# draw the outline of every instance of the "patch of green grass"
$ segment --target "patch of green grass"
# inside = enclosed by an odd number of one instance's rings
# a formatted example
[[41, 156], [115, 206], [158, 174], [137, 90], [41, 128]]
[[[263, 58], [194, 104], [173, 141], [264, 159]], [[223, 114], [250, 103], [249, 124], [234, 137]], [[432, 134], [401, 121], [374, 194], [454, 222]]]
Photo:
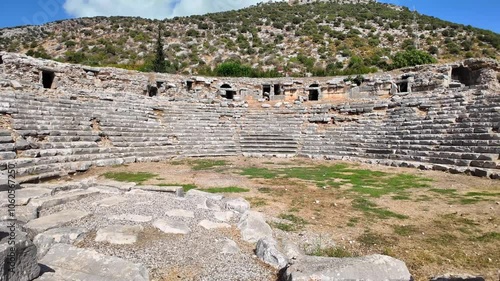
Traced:
[[418, 232], [418, 230], [415, 226], [409, 225], [402, 225], [404, 226], [396, 225], [393, 226], [394, 232], [394, 233], [399, 235], [402, 236], [408, 236], [410, 235]]
[[420, 195], [417, 197], [418, 198], [413, 201], [417, 202], [425, 202], [432, 201], [433, 198], [427, 195]]
[[299, 225], [303, 225], [307, 224], [307, 221], [302, 218], [292, 214], [280, 214], [278, 217], [282, 219], [287, 220], [295, 224]]
[[296, 227], [292, 224], [278, 222], [276, 223], [272, 223], [272, 225], [276, 228], [286, 232], [296, 231]]
[[271, 188], [265, 187], [261, 187], [263, 188], [258, 188], [258, 191], [262, 193], [266, 193], [264, 194], [270, 193], [272, 192]]
[[347, 222], [347, 226], [351, 227], [355, 227], [358, 222], [359, 222], [359, 218], [353, 217], [354, 218], [350, 218], [348, 224]]
[[191, 166], [192, 169], [196, 171], [205, 170], [209, 170], [215, 167], [220, 167], [225, 166], [229, 163], [225, 160], [219, 160], [203, 159], [199, 159], [197, 160], [191, 160], [188, 162]]
[[158, 184], [158, 186], [182, 186], [184, 191], [185, 192], [186, 192], [192, 189], [197, 189], [198, 187], [196, 185], [192, 184], [170, 184], [160, 183], [162, 184]]
[[156, 180], [161, 181], [166, 180], [163, 178], [160, 177], [156, 178]]
[[158, 175], [150, 173], [142, 172], [135, 173], [123, 172], [109, 172], [104, 174], [105, 178], [114, 180], [122, 182], [136, 182], [134, 183], [140, 184], [157, 176]]
[[250, 201], [251, 207], [259, 207], [267, 205], [267, 201], [263, 198], [257, 197], [246, 197], [248, 198], [245, 198], [249, 203]]
[[500, 197], [500, 193], [482, 192], [469, 192], [465, 194], [465, 196], [470, 197]]
[[485, 201], [489, 201], [490, 200], [479, 197], [475, 197], [471, 198], [462, 198], [458, 200], [458, 203], [462, 205], [469, 205], [474, 204]]
[[411, 200], [410, 196], [405, 194], [406, 195], [400, 194], [402, 195], [395, 195], [391, 197], [393, 200], [400, 201], [407, 201]]
[[249, 167], [251, 168], [246, 168], [242, 170], [241, 175], [247, 176], [250, 178], [259, 178], [270, 179], [274, 178], [278, 176], [278, 173], [269, 169], [265, 168]]
[[397, 218], [398, 219], [408, 219], [409, 217], [405, 215], [399, 214], [383, 208], [378, 207], [376, 204], [364, 198], [357, 198], [352, 201], [352, 207], [361, 211], [365, 213], [365, 215], [370, 216], [374, 216], [381, 219]]
[[438, 235], [437, 235], [427, 238], [426, 241], [432, 244], [438, 245], [442, 247], [443, 246], [449, 246], [456, 242], [458, 238], [454, 235], [450, 233], [443, 233]]
[[253, 178], [276, 179], [274, 178], [287, 179], [294, 178], [310, 182], [321, 188], [331, 187], [332, 188], [339, 188], [343, 185], [348, 184], [352, 185], [352, 191], [373, 197], [380, 197], [387, 194], [399, 194], [407, 189], [429, 187], [428, 183], [430, 179], [407, 174], [391, 174], [382, 172], [363, 169], [352, 169], [346, 164], [338, 164], [330, 166], [322, 165], [310, 167], [296, 167], [273, 169], [255, 167], [243, 169], [241, 174]]
[[450, 195], [452, 194], [455, 195], [457, 191], [456, 189], [429, 189], [429, 191], [441, 194]]
[[238, 187], [231, 186], [231, 187], [212, 188], [210, 188], [201, 190], [207, 192], [212, 193], [239, 193], [248, 192], [251, 190], [247, 189]]
[[290, 222], [281, 222], [273, 223], [272, 225], [277, 228], [281, 230], [289, 232], [291, 231], [295, 231], [303, 228], [306, 223], [307, 225], [307, 221], [306, 221], [302, 218], [292, 214], [282, 214], [277, 217]]
[[354, 256], [352, 253], [345, 249], [341, 247], [331, 247], [323, 248], [317, 247], [307, 254], [309, 255], [316, 256], [330, 257], [343, 258], [353, 257]]
[[390, 241], [383, 236], [379, 234], [374, 233], [368, 230], [365, 230], [365, 231], [362, 235], [358, 237], [358, 240], [362, 245], [367, 246], [381, 246], [385, 245], [390, 244]]
[[496, 232], [489, 232], [480, 236], [475, 239], [477, 241], [483, 242], [487, 242], [500, 241], [500, 233]]

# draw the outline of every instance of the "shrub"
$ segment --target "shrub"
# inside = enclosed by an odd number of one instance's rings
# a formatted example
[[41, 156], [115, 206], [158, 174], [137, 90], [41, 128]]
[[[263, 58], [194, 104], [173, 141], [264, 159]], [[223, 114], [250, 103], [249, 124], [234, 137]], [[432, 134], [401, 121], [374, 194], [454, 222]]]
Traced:
[[438, 61], [428, 53], [424, 51], [414, 49], [412, 50], [407, 50], [402, 52], [398, 52], [393, 58], [392, 68], [400, 68], [412, 66], [426, 64], [435, 63]]

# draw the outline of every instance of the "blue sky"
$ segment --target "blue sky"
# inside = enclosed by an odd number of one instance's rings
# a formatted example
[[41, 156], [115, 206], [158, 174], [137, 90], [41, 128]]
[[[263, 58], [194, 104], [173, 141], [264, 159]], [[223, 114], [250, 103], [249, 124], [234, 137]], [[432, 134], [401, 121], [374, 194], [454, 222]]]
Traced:
[[[194, 14], [241, 8], [255, 4], [263, 0], [127, 0], [0, 0], [0, 28], [31, 24], [41, 24], [52, 21], [83, 16], [108, 15], [139, 16], [153, 18], [161, 18]], [[500, 1], [496, 0], [379, 0], [379, 2], [389, 3], [406, 6], [412, 9], [415, 7], [420, 13], [437, 17], [446, 20], [491, 30], [500, 33]]]

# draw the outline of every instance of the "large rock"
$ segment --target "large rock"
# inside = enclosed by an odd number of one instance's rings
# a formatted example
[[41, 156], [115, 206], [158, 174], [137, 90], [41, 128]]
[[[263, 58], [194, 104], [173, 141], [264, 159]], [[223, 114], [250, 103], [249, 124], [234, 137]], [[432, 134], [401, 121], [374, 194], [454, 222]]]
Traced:
[[286, 269], [281, 272], [281, 280], [286, 281], [304, 281], [315, 280], [328, 281], [333, 280], [337, 281], [348, 280], [391, 280], [406, 281], [413, 280], [404, 262], [387, 256], [379, 255], [373, 255], [359, 258], [333, 258], [305, 256], [299, 259]]
[[159, 219], [153, 222], [153, 226], [154, 226], [163, 232], [169, 234], [187, 234], [191, 232], [191, 231], [188, 226], [188, 225], [182, 222], [164, 219]]
[[81, 228], [55, 228], [39, 234], [34, 238], [33, 242], [37, 247], [38, 251], [37, 256], [39, 260], [44, 257], [49, 250], [52, 245], [60, 243], [68, 244], [72, 244], [77, 243], [83, 240], [88, 230]]
[[278, 269], [284, 268], [288, 263], [287, 259], [278, 249], [278, 245], [277, 241], [272, 238], [268, 237], [261, 239], [257, 242], [256, 249], [256, 254], [261, 260], [270, 265]]
[[39, 263], [50, 269], [49, 272], [43, 274], [38, 280], [43, 281], [59, 281], [77, 280], [100, 281], [149, 281], [149, 276], [148, 271], [143, 265], [134, 263], [115, 257], [107, 256], [100, 254], [95, 251], [77, 248], [73, 246], [65, 244], [55, 244]]
[[228, 222], [233, 218], [234, 214], [232, 211], [228, 211], [224, 212], [215, 212], [214, 214], [214, 218], [217, 220], [224, 222]]
[[105, 186], [116, 188], [123, 191], [129, 191], [138, 184], [131, 182], [122, 182], [110, 180], [98, 180], [96, 185]]
[[122, 225], [115, 225], [113, 226], [109, 226], [99, 229], [97, 232], [95, 240], [97, 242], [107, 242], [111, 244], [124, 245], [137, 243], [138, 235], [143, 231], [143, 227], [139, 225], [132, 226]]
[[242, 198], [236, 198], [234, 199], [226, 199], [225, 201], [225, 205], [224, 205], [227, 210], [233, 210], [240, 213], [244, 213], [250, 209], [250, 203], [246, 200]]
[[248, 242], [252, 243], [256, 243], [260, 239], [267, 237], [272, 237], [272, 230], [270, 226], [266, 222], [263, 215], [261, 213], [253, 211], [248, 211], [243, 214], [238, 225], [242, 236], [242, 239]]
[[[37, 248], [27, 237], [26, 233], [20, 231], [20, 226], [8, 222], [2, 222], [0, 229], [0, 281], [29, 281], [39, 276], [40, 268], [37, 262]], [[15, 241], [15, 245], [11, 243]]]
[[89, 213], [77, 210], [65, 210], [58, 213], [38, 218], [27, 223], [24, 227], [28, 232], [33, 237], [40, 233], [44, 232], [50, 229], [60, 227], [68, 223], [79, 220], [91, 214]]

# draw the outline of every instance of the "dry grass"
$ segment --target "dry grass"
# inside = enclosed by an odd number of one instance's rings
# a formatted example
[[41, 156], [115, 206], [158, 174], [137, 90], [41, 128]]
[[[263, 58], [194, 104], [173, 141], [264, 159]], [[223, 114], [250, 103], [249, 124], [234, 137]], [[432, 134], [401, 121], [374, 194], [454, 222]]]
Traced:
[[[132, 164], [126, 167], [102, 168], [93, 170], [86, 176], [103, 174], [110, 171], [135, 173], [146, 171], [157, 174], [156, 178], [169, 178], [177, 184], [195, 184], [201, 188], [237, 186], [251, 191], [227, 196], [244, 196], [252, 204], [252, 208], [283, 220], [287, 225], [273, 226], [287, 231], [316, 232], [333, 238], [338, 247], [319, 249], [314, 254], [335, 256], [350, 255], [357, 256], [377, 253], [389, 255], [405, 261], [416, 280], [429, 280], [430, 277], [450, 272], [479, 274], [490, 280], [497, 280], [500, 261], [500, 205], [500, 182], [462, 175], [452, 175], [439, 172], [408, 169], [300, 159], [271, 159], [226, 158], [177, 162]], [[149, 179], [143, 184], [157, 184], [163, 181]]]

